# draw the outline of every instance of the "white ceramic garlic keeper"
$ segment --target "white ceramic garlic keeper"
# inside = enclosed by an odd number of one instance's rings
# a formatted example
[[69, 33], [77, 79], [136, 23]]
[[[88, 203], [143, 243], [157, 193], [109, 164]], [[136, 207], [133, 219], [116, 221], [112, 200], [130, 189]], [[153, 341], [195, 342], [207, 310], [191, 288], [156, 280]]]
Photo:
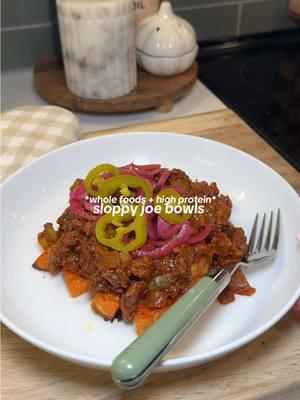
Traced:
[[190, 67], [195, 59], [198, 49], [195, 32], [192, 26], [186, 21], [173, 13], [171, 4], [168, 2], [162, 2], [158, 13], [142, 21], [137, 28], [136, 38], [137, 60], [139, 65], [147, 71], [155, 75], [162, 76], [168, 76], [182, 73]]
[[128, 94], [137, 84], [135, 45], [135, 25], [132, 0], [56, 0], [57, 4], [59, 27], [67, 85], [71, 92], [77, 96], [89, 99], [110, 99]]

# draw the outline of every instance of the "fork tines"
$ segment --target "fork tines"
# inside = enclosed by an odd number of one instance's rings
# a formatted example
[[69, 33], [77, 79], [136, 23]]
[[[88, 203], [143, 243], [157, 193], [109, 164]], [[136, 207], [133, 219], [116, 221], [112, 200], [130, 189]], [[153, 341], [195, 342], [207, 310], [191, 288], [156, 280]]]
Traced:
[[[275, 225], [275, 231], [273, 235], [273, 231], [273, 211], [271, 211], [266, 236], [264, 242], [266, 220], [267, 218], [266, 213], [264, 213], [260, 229], [258, 233], [258, 238], [256, 242], [258, 219], [259, 221], [259, 213], [257, 213], [254, 222], [250, 237], [248, 248], [248, 254], [254, 254], [262, 252], [262, 248], [265, 253], [273, 253], [277, 250], [278, 246], [280, 230], [280, 209], [278, 209], [277, 214]], [[271, 240], [272, 236], [273, 236], [273, 240], [271, 245]]]

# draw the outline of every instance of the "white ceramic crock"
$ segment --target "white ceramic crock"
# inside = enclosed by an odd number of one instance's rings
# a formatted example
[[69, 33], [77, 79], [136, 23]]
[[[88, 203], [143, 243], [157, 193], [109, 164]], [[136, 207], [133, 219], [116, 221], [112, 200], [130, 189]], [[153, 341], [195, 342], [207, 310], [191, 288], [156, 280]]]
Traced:
[[160, 76], [168, 76], [181, 73], [188, 69], [192, 64], [196, 56], [198, 49], [195, 32], [192, 26], [185, 20], [175, 15], [169, 2], [163, 2], [158, 13], [148, 18], [141, 22], [137, 29], [136, 39], [137, 57], [138, 64], [150, 73]]

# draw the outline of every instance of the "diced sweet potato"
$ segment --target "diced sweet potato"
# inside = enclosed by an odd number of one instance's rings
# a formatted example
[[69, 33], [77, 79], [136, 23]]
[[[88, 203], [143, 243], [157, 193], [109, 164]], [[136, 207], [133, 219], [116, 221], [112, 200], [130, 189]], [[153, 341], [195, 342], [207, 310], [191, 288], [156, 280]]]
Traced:
[[101, 267], [107, 269], [111, 269], [120, 268], [121, 264], [121, 262], [119, 254], [117, 251], [107, 251], [107, 252], [102, 254], [101, 257]]
[[137, 334], [140, 335], [157, 320], [168, 308], [168, 306], [159, 309], [155, 308], [149, 308], [142, 305], [140, 305], [137, 309], [134, 320]]
[[107, 320], [113, 320], [120, 307], [120, 303], [119, 296], [113, 293], [111, 293], [97, 292], [92, 301], [91, 306], [93, 310], [101, 315]]
[[79, 274], [63, 269], [62, 272], [64, 278], [70, 295], [73, 297], [77, 297], [87, 292], [88, 290], [88, 280], [79, 276]]
[[210, 264], [210, 260], [211, 261], [209, 256], [201, 256], [198, 261], [199, 262], [195, 263], [191, 266], [192, 278], [193, 282], [195, 282], [199, 280], [202, 277], [206, 275], [207, 275], [209, 268]]
[[45, 250], [49, 248], [50, 247], [48, 242], [47, 241], [43, 232], [42, 232], [38, 234], [38, 241], [41, 247]]
[[38, 241], [41, 246], [44, 250], [47, 250], [57, 241], [58, 237], [58, 232], [54, 229], [52, 224], [50, 223], [46, 223], [44, 226], [44, 227], [43, 231], [38, 234]]
[[32, 266], [37, 269], [44, 271], [48, 271], [49, 262], [50, 252], [51, 251], [47, 250], [38, 257], [35, 261]]

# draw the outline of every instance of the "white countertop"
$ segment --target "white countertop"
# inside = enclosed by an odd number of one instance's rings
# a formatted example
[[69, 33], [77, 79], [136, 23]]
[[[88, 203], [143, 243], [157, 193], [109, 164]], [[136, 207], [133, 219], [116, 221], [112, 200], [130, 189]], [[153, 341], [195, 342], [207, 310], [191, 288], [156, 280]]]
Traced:
[[[215, 96], [198, 80], [189, 95], [175, 103], [172, 111], [165, 114], [160, 114], [153, 110], [123, 114], [103, 114], [95, 115], [91, 114], [75, 113], [79, 118], [82, 133], [95, 130], [100, 130], [131, 125], [148, 122], [170, 119], [190, 115], [226, 109], [226, 106]], [[21, 106], [30, 105], [46, 105], [47, 103], [41, 99], [34, 89], [32, 68], [21, 69], [2, 72], [1, 83], [2, 83], [1, 100], [2, 111]]]

